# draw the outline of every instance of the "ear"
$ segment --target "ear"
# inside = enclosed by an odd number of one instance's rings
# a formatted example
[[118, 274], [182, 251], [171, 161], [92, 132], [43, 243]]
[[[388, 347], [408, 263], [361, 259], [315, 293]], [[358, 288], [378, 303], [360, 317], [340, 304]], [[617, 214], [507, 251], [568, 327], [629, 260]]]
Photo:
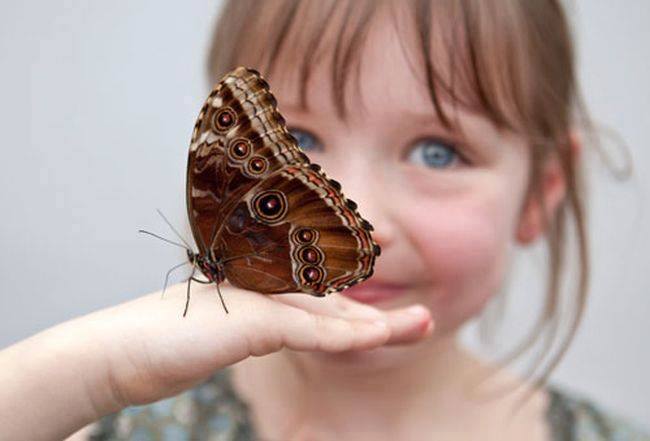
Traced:
[[[529, 244], [535, 242], [544, 232], [546, 219], [552, 219], [556, 211], [566, 195], [567, 182], [557, 154], [554, 153], [548, 157], [542, 168], [540, 179], [542, 204], [535, 191], [529, 191], [521, 213], [516, 237], [518, 242], [522, 244]], [[577, 133], [573, 131], [568, 134], [569, 149], [573, 158], [573, 163], [577, 164], [582, 151], [582, 143]]]

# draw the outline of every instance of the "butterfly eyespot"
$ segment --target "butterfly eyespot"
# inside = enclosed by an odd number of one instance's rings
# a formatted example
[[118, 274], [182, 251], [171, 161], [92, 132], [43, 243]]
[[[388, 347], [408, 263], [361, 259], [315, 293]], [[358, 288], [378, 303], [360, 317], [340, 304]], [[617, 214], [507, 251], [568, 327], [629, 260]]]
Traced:
[[255, 212], [262, 220], [271, 222], [280, 220], [285, 216], [288, 209], [288, 204], [284, 195], [284, 194], [278, 191], [267, 191], [257, 195], [253, 201], [253, 205]]
[[346, 203], [346, 205], [349, 209], [354, 211], [355, 210], [358, 208], [357, 204], [352, 200], [347, 200]]
[[231, 128], [235, 123], [237, 118], [235, 113], [232, 109], [228, 108], [224, 108], [216, 112], [213, 117], [213, 128], [218, 132], [223, 132]]
[[239, 138], [230, 143], [230, 155], [234, 158], [240, 160], [244, 159], [248, 156], [251, 151], [250, 142], [244, 139]]
[[321, 251], [313, 246], [303, 248], [300, 252], [300, 256], [305, 263], [314, 264], [321, 263], [324, 258]]
[[248, 168], [250, 173], [256, 175], [264, 173], [268, 167], [267, 159], [257, 156], [251, 159], [248, 164]]
[[309, 265], [302, 268], [300, 272], [301, 277], [306, 284], [315, 284], [321, 282], [323, 278], [324, 274], [322, 270], [318, 267]]
[[293, 241], [297, 243], [307, 245], [315, 242], [318, 236], [317, 232], [315, 230], [307, 228], [301, 228], [293, 232]]

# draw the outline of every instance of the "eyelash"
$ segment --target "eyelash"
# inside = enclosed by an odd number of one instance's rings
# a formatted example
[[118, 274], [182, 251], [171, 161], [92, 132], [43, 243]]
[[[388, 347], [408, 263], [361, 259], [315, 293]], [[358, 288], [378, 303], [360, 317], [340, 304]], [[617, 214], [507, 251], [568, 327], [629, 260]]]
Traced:
[[[307, 130], [295, 127], [288, 128], [289, 132], [293, 135], [297, 143], [302, 150], [307, 152], [314, 151], [320, 151], [324, 150], [322, 141], [315, 135], [311, 132]], [[301, 135], [306, 135], [314, 139], [314, 148], [310, 147], [308, 148], [300, 142], [301, 140]]]
[[[419, 138], [408, 144], [410, 145], [404, 159], [417, 159], [413, 156], [418, 146], [427, 144], [441, 146], [451, 152], [454, 156], [449, 162], [444, 164], [440, 167], [434, 166], [430, 164], [422, 164], [425, 168], [440, 169], [450, 168], [467, 163], [466, 158], [458, 150], [455, 143], [431, 136]], [[287, 130], [295, 137], [298, 144], [305, 152], [324, 151], [323, 142], [317, 136], [308, 130], [296, 127], [292, 127]], [[309, 142], [313, 145], [309, 147], [303, 144], [307, 143], [304, 139], [305, 136], [313, 139]], [[427, 158], [420, 158], [425, 162]]]
[[[459, 165], [467, 162], [463, 155], [459, 152], [455, 143], [443, 140], [436, 137], [422, 137], [409, 144], [409, 149], [406, 155], [406, 159], [410, 159], [415, 160], [419, 159], [424, 162], [423, 166], [434, 169], [442, 169], [453, 168]], [[432, 155], [436, 153], [430, 151], [429, 160], [432, 161], [427, 163], [426, 152], [422, 153], [418, 159], [415, 154], [420, 146], [431, 146], [435, 147], [438, 146], [442, 147], [453, 155], [449, 161], [439, 166], [433, 164], [434, 157]]]

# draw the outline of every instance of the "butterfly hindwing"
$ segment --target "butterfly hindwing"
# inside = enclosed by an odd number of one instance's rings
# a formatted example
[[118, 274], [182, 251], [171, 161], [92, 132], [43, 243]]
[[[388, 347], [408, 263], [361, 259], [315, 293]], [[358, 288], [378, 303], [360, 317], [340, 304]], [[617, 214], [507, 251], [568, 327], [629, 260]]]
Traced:
[[370, 233], [372, 226], [357, 213], [354, 203], [345, 199], [336, 183], [329, 180], [316, 167], [304, 165], [289, 165], [260, 182], [246, 194], [226, 220], [217, 240], [217, 251], [225, 257], [225, 275], [231, 283], [242, 288], [271, 293], [303, 291], [316, 295], [322, 295], [344, 289], [370, 277], [379, 248], [372, 240]]

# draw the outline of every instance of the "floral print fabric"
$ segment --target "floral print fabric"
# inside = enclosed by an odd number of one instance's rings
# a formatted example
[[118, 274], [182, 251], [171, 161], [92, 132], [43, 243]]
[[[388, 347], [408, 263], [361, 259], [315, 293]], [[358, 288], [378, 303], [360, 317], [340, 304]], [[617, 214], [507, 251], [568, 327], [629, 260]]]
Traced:
[[[108, 416], [99, 421], [90, 439], [95, 441], [260, 441], [249, 418], [247, 405], [234, 393], [230, 379], [230, 370], [226, 368], [217, 372], [206, 382], [177, 396], [148, 405], [131, 407], [113, 415]], [[604, 413], [587, 400], [577, 398], [551, 387], [549, 393], [551, 399], [547, 415], [553, 441], [650, 441], [650, 437], [642, 433], [624, 422]]]

